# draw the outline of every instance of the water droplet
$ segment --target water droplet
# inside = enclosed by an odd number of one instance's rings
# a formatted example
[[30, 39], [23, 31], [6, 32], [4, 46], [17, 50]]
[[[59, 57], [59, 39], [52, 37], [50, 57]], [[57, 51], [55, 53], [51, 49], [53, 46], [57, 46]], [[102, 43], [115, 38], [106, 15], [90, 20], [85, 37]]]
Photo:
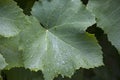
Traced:
[[50, 69], [47, 69], [47, 72], [50, 72]]
[[48, 30], [45, 31], [48, 32]]
[[57, 66], [61, 65], [59, 64], [61, 63], [57, 62]]
[[65, 61], [62, 61], [62, 64], [65, 64]]
[[34, 57], [32, 56], [34, 55], [30, 55], [30, 58]]

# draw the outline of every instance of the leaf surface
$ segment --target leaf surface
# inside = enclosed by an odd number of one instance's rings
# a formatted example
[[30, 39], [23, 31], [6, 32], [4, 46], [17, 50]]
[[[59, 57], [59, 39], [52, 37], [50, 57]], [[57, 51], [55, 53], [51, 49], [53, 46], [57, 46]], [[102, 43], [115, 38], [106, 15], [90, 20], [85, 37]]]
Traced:
[[23, 65], [22, 55], [22, 51], [19, 51], [19, 44], [20, 46], [19, 41], [20, 39], [18, 35], [17, 37], [7, 38], [0, 38], [0, 51], [3, 56], [8, 64], [6, 67], [6, 69], [10, 69], [14, 67], [22, 67]]
[[120, 32], [120, 4], [119, 6], [120, 0], [113, 0], [115, 1], [111, 0], [90, 0], [88, 5], [88, 9], [94, 13], [97, 19], [97, 26], [103, 29], [108, 36], [108, 38], [112, 43], [118, 50], [120, 53], [120, 42], [119, 38], [120, 40], [120, 34], [119, 36]]
[[[25, 19], [27, 19], [27, 22], [23, 20], [19, 23], [21, 23], [22, 27], [17, 26], [17, 28], [22, 31], [17, 35], [13, 37], [9, 38], [5, 38], [1, 37], [0, 40], [0, 50], [1, 54], [5, 57], [5, 59], [8, 64], [7, 68], [17, 67], [21, 67], [25, 66], [25, 68], [28, 68], [35, 71], [41, 70], [43, 72], [45, 80], [53, 80], [54, 77], [58, 76], [59, 73], [63, 76], [72, 76], [75, 70], [81, 68], [79, 67], [86, 68], [92, 68], [97, 67], [103, 65], [102, 54], [101, 49], [96, 40], [94, 36], [95, 35], [88, 34], [86, 31], [87, 28], [95, 23], [95, 18], [93, 14], [89, 12], [86, 8], [80, 1], [81, 0], [52, 0], [50, 1], [46, 0], [42, 0], [44, 1], [39, 1], [34, 4], [32, 11], [32, 15], [36, 17], [36, 18], [32, 17], [27, 17], [26, 15]], [[20, 20], [22, 19], [18, 19], [18, 25], [19, 21]], [[37, 17], [38, 20], [36, 20]], [[14, 17], [10, 18], [11, 19]]]
[[20, 28], [24, 26], [22, 23], [24, 22], [25, 16], [22, 11], [13, 0], [0, 0], [0, 35], [4, 37], [9, 37], [17, 35], [20, 31], [19, 27]]
[[59, 74], [62, 74], [62, 76], [69, 76], [69, 77], [73, 74], [75, 70], [81, 68], [79, 67], [86, 68], [90, 68], [97, 67], [103, 65], [102, 58], [102, 54], [101, 49], [96, 40], [94, 36], [89, 34], [85, 31], [88, 27], [95, 23], [95, 19], [93, 15], [88, 11], [87, 11], [85, 7], [80, 1], [81, 0], [53, 0], [49, 1], [45, 0], [43, 1], [39, 1], [35, 3], [33, 8], [32, 11], [32, 15], [36, 17], [39, 21], [39, 22], [34, 18], [30, 19], [32, 23], [31, 26], [27, 27], [21, 34], [22, 40], [21, 39], [22, 44], [21, 46], [24, 52], [23, 53], [23, 58], [25, 67], [35, 71], [40, 70], [43, 72], [45, 80], [51, 80]]
[[[19, 67], [23, 66], [22, 56], [22, 52], [19, 51], [19, 47], [20, 43], [19, 42], [20, 38], [19, 36], [15, 36], [22, 31], [27, 25], [28, 24], [29, 24], [28, 20], [27, 20], [25, 15], [23, 14], [22, 9], [19, 8], [16, 3], [12, 0], [0, 0], [0, 52], [3, 56], [8, 64], [6, 68], [7, 69], [9, 69], [13, 67]], [[6, 37], [8, 38], [5, 38]]]
[[0, 54], [0, 70], [1, 70], [7, 66], [7, 64], [3, 56]]

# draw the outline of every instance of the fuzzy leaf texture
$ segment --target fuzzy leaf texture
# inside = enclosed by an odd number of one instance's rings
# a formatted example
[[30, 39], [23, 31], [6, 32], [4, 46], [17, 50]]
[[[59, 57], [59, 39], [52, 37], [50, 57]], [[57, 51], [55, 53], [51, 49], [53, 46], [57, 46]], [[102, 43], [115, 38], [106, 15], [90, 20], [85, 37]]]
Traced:
[[7, 66], [7, 62], [6, 64], [5, 60], [1, 54], [0, 55], [0, 71]]
[[[40, 70], [43, 72], [45, 80], [53, 80], [54, 77], [58, 76], [58, 74], [61, 74], [62, 76], [66, 76], [70, 77], [74, 72], [75, 70], [81, 68], [79, 67], [86, 68], [92, 68], [97, 67], [103, 65], [102, 54], [101, 48], [98, 44], [94, 35], [87, 33], [86, 30], [87, 28], [95, 23], [95, 18], [93, 14], [89, 12], [86, 8], [81, 2], [80, 0], [50, 0], [52, 1], [44, 0], [40, 0], [35, 3], [32, 9], [32, 15], [36, 17], [36, 18], [23, 15], [25, 19], [25, 20], [18, 19], [18, 24], [20, 20], [21, 22], [22, 27], [17, 28], [21, 31], [17, 35], [10, 38], [5, 38], [1, 37], [0, 40], [0, 51], [3, 56], [8, 64], [9, 65], [5, 68], [19, 67], [23, 67], [28, 68], [34, 71], [36, 71]], [[11, 4], [10, 0], [5, 0], [7, 1]], [[14, 5], [12, 9], [18, 5]]]
[[20, 32], [20, 29], [18, 28], [25, 26], [23, 25], [22, 24], [23, 20], [24, 22], [24, 16], [25, 18], [24, 14], [23, 14], [21, 9], [17, 6], [16, 7], [16, 3], [14, 1], [10, 0], [3, 0], [5, 1], [1, 0], [0, 1], [0, 35], [4, 37], [10, 37], [16, 35]]
[[120, 40], [120, 34], [119, 36], [120, 32], [120, 4], [119, 6], [120, 0], [89, 0], [88, 9], [94, 13], [97, 19], [96, 22], [97, 20], [97, 26], [103, 29], [108, 36], [109, 42], [110, 40], [112, 44], [118, 49], [118, 50], [120, 54], [120, 42], [119, 38]]
[[26, 19], [26, 17], [23, 13], [22, 9], [19, 8], [16, 3], [12, 0], [0, 0], [0, 54], [2, 54], [5, 59], [5, 61], [9, 64], [5, 67], [8, 69], [12, 68], [13, 67], [19, 67], [23, 66], [22, 56], [20, 52], [18, 51], [19, 41], [19, 35], [17, 38], [16, 34], [17, 36], [19, 32], [20, 34], [20, 30], [21, 31], [26, 27], [26, 23], [28, 23]]
[[[44, 1], [39, 1], [35, 3], [32, 9], [32, 15], [36, 17], [39, 21], [41, 24], [41, 29], [36, 29], [36, 33], [35, 31], [34, 33], [32, 28], [30, 32], [24, 33], [22, 35], [23, 39], [30, 39], [26, 41], [23, 40], [23, 41], [25, 45], [24, 46], [25, 54], [24, 52], [25, 67], [29, 68], [33, 70], [42, 70], [45, 80], [51, 80], [56, 76], [59, 74], [63, 75], [64, 76], [69, 76], [69, 77], [73, 74], [75, 70], [81, 68], [79, 67], [86, 68], [90, 68], [97, 67], [103, 65], [102, 58], [102, 54], [101, 49], [98, 44], [94, 36], [87, 33], [85, 31], [87, 28], [88, 27], [95, 23], [95, 19], [93, 15], [88, 11], [87, 11], [85, 7], [80, 1], [81, 0], [52, 0], [50, 1], [46, 0], [42, 0]], [[26, 34], [30, 35], [34, 35], [29, 37], [27, 37]]]
[[6, 59], [5, 60], [8, 64], [5, 69], [10, 69], [14, 67], [24, 67], [23, 64], [22, 56], [22, 52], [18, 50], [18, 46], [20, 45], [19, 42], [19, 36], [11, 38], [0, 38], [0, 49], [1, 55], [4, 55], [2, 56]]

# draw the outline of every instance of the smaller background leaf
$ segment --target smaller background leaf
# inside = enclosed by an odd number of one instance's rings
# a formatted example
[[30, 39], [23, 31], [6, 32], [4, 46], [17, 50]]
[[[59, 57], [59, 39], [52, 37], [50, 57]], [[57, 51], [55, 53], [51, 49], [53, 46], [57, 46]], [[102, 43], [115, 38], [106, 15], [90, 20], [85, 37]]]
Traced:
[[25, 15], [23, 13], [22, 9], [19, 8], [16, 3], [12, 0], [3, 0], [5, 1], [1, 0], [0, 1], [0, 35], [4, 37], [9, 37], [17, 35], [20, 31], [20, 28], [24, 28], [25, 26], [24, 27], [23, 23], [26, 22]]
[[22, 67], [23, 65], [22, 55], [22, 51], [19, 51], [19, 48], [18, 48], [20, 44], [19, 43], [19, 36], [16, 37], [7, 38], [3, 38], [5, 37], [0, 38], [0, 51], [3, 56], [8, 64], [6, 67], [6, 69], [9, 69], [13, 67]]
[[89, 0], [89, 2], [87, 8], [92, 12], [95, 14], [97, 23], [97, 26], [103, 29], [108, 36], [109, 42], [110, 40], [112, 44], [118, 49], [118, 50], [120, 54], [120, 42], [119, 38], [120, 40], [120, 34], [119, 36], [120, 32], [120, 3], [119, 5], [120, 1], [120, 0]]
[[6, 67], [7, 63], [6, 63], [4, 58], [0, 53], [0, 70], [1, 70]]

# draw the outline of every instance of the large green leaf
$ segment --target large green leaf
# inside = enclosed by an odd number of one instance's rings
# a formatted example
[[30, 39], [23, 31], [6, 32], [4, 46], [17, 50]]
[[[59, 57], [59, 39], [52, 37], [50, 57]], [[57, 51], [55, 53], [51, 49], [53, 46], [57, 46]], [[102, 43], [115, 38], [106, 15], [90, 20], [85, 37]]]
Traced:
[[87, 33], [85, 31], [88, 27], [95, 23], [94, 17], [90, 12], [86, 10], [85, 6], [79, 1], [81, 0], [50, 0], [52, 1], [42, 0], [44, 1], [39, 1], [35, 3], [33, 8], [32, 13], [40, 22], [42, 26], [41, 27], [39, 23], [35, 18], [31, 18], [31, 25], [25, 29], [24, 30], [21, 34], [21, 41], [19, 41], [23, 44], [21, 46], [21, 50], [23, 50], [23, 58], [25, 67], [35, 71], [40, 70], [42, 70], [43, 74], [44, 74], [45, 80], [52, 80], [56, 75], [61, 74], [64, 76], [71, 76], [74, 72], [75, 70], [80, 68], [81, 67], [86, 68], [90, 68], [97, 67], [103, 65], [102, 58], [102, 54], [101, 49], [96, 40], [94, 36]]
[[16, 4], [13, 0], [0, 0], [0, 35], [6, 37], [8, 37], [16, 35], [20, 32], [20, 29], [18, 29], [24, 26], [22, 23], [24, 22], [25, 16], [22, 12], [22, 11]]
[[[86, 10], [85, 6], [79, 1], [81, 0], [50, 0], [52, 1], [42, 0], [44, 1], [39, 1], [35, 3], [32, 12], [32, 14], [40, 21], [41, 25], [39, 23], [34, 17], [26, 17], [27, 21], [22, 20], [23, 22], [20, 22], [23, 27], [19, 27], [17, 28], [21, 30], [22, 30], [19, 35], [15, 36], [11, 38], [5, 38], [1, 37], [0, 40], [0, 50], [1, 54], [5, 57], [5, 59], [8, 64], [7, 68], [18, 67], [25, 66], [25, 68], [28, 68], [35, 71], [42, 70], [45, 80], [51, 80], [60, 73], [63, 76], [69, 76], [69, 77], [73, 74], [75, 70], [81, 68], [79, 67], [86, 68], [90, 68], [97, 67], [103, 65], [101, 48], [100, 47], [97, 42], [94, 36], [95, 35], [91, 35], [84, 31], [87, 29], [87, 28], [95, 23], [95, 17], [90, 12]], [[18, 21], [18, 26], [20, 25], [19, 22], [22, 19], [18, 19]], [[10, 18], [11, 19], [14, 17]]]
[[3, 56], [0, 54], [0, 71], [7, 66], [7, 64]]
[[97, 19], [97, 26], [102, 28], [108, 36], [108, 38], [112, 43], [118, 50], [120, 53], [120, 42], [119, 38], [120, 40], [120, 34], [119, 36], [120, 32], [120, 3], [119, 5], [120, 1], [120, 0], [90, 0], [88, 5], [88, 9], [92, 11], [95, 15]]

